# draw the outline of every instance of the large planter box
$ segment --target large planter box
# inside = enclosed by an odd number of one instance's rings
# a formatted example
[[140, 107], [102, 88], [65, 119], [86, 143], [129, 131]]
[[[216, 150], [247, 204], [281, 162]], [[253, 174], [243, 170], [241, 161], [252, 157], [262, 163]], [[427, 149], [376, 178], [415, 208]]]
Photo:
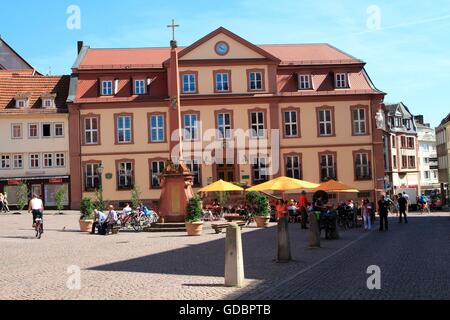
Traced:
[[270, 217], [256, 216], [255, 218], [256, 224], [258, 228], [267, 228], [269, 227]]
[[201, 236], [203, 232], [203, 222], [186, 222], [186, 228], [188, 236]]
[[90, 232], [92, 231], [92, 227], [94, 223], [94, 220], [79, 220], [80, 230], [80, 232]]

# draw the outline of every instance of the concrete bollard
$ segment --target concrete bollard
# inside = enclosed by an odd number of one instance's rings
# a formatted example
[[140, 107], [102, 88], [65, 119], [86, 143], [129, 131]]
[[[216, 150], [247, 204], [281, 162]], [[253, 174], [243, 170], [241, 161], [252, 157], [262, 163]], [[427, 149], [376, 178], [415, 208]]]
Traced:
[[242, 287], [244, 284], [244, 264], [243, 259], [242, 242], [241, 229], [236, 223], [232, 223], [227, 229], [225, 244], [225, 287]]
[[291, 253], [290, 245], [289, 228], [289, 224], [287, 218], [280, 218], [278, 224], [278, 257], [277, 262], [288, 262], [292, 260]]
[[338, 227], [337, 221], [337, 217], [335, 217], [335, 219], [333, 221], [334, 226], [333, 227], [333, 231], [332, 231], [330, 236], [332, 240], [338, 240], [340, 237]]
[[321, 247], [320, 240], [320, 234], [319, 223], [315, 212], [313, 212], [309, 214], [310, 229], [309, 238], [309, 246], [312, 248], [319, 248]]

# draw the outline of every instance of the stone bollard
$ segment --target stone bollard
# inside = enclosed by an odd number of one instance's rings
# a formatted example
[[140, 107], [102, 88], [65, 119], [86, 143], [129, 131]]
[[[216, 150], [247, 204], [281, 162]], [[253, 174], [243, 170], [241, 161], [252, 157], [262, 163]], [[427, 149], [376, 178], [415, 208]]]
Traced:
[[337, 221], [337, 217], [336, 216], [333, 220], [333, 229], [330, 236], [332, 240], [338, 240], [340, 237], [338, 227]]
[[225, 244], [225, 287], [242, 287], [244, 284], [244, 267], [242, 245], [241, 228], [237, 224], [232, 223], [227, 229]]
[[290, 245], [289, 228], [289, 224], [287, 218], [283, 218], [279, 219], [278, 226], [278, 257], [277, 262], [288, 262], [292, 260], [291, 253]]
[[320, 234], [319, 223], [315, 212], [313, 212], [309, 214], [310, 229], [309, 238], [309, 246], [312, 248], [319, 248], [321, 247], [320, 240]]

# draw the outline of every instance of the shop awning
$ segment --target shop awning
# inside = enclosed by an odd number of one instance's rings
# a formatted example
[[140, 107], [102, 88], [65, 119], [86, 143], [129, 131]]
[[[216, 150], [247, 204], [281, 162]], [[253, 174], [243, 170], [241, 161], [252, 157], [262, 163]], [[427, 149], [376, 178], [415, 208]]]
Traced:
[[69, 179], [69, 176], [35, 176], [31, 177], [14, 177], [4, 178], [0, 178], [0, 181], [25, 181], [40, 180], [59, 179]]

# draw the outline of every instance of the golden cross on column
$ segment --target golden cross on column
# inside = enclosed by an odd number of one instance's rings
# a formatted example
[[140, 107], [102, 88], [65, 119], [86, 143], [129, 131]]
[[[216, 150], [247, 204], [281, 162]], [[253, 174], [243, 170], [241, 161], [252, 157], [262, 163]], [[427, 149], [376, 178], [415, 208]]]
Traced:
[[174, 18], [173, 20], [172, 18], [172, 23], [171, 25], [167, 25], [167, 28], [172, 28], [173, 38], [172, 40], [175, 41], [175, 28], [180, 27], [180, 25], [176, 25], [175, 22]]

